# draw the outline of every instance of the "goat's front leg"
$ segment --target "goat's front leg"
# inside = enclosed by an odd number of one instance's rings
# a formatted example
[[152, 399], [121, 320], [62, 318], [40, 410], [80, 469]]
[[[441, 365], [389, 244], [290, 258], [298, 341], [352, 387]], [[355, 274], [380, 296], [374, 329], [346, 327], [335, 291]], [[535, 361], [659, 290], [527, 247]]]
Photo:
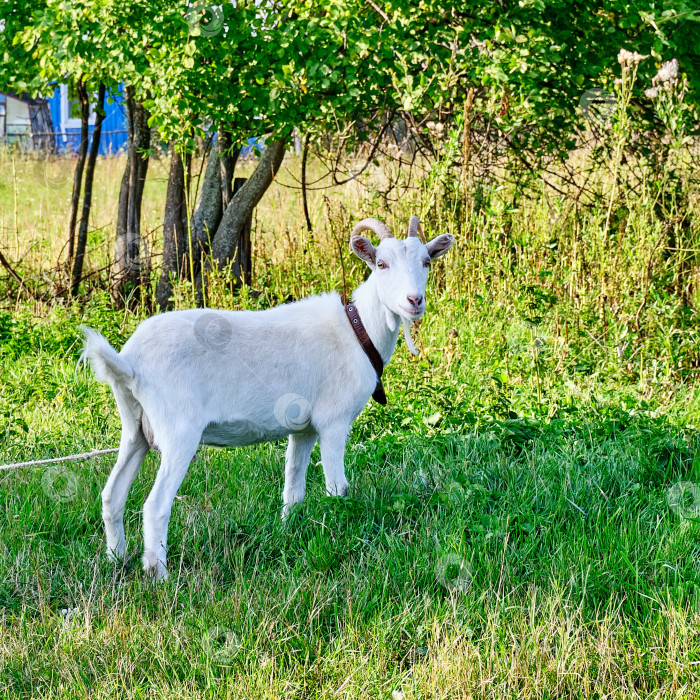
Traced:
[[304, 500], [306, 486], [306, 475], [311, 453], [318, 438], [317, 434], [292, 433], [290, 437], [285, 460], [285, 481], [284, 485], [282, 517], [286, 518], [293, 506]]
[[162, 447], [161, 465], [153, 487], [144, 505], [144, 554], [142, 559], [144, 570], [158, 579], [167, 578], [167, 538], [168, 526], [174, 499], [187, 471], [199, 443], [201, 432], [195, 435], [191, 432], [180, 431], [176, 429], [172, 431], [173, 439], [172, 443]]
[[349, 426], [343, 423], [342, 425], [329, 426], [320, 432], [320, 441], [321, 455], [326, 485], [326, 491], [329, 496], [347, 496], [348, 484], [345, 474], [344, 465], [344, 456]]

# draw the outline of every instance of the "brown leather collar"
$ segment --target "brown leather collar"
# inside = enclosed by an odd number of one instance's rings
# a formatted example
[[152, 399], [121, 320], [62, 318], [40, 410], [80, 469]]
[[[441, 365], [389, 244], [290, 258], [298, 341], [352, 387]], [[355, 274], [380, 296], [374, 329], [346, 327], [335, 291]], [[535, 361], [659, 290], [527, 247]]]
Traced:
[[368, 357], [377, 374], [377, 384], [374, 392], [372, 396], [374, 400], [383, 405], [386, 405], [387, 399], [382, 382], [382, 377], [384, 365], [383, 361], [379, 353], [369, 337], [361, 320], [356, 306], [352, 304], [345, 305], [346, 314], [362, 348]]

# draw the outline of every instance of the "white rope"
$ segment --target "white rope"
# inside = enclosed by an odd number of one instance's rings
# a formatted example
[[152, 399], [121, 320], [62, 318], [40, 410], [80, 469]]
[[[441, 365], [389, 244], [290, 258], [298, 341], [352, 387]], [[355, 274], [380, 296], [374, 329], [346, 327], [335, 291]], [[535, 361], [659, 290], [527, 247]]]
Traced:
[[108, 449], [100, 450], [63, 457], [15, 463], [4, 465], [0, 465], [0, 471], [40, 465], [66, 461], [86, 459], [109, 453], [118, 452], [119, 448]]

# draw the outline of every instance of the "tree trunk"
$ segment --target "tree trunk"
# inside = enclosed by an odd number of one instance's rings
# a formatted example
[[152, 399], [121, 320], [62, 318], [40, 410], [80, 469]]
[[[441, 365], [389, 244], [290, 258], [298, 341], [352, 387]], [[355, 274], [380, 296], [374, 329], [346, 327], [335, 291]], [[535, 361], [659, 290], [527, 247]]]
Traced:
[[148, 150], [150, 146], [150, 131], [148, 124], [149, 113], [134, 97], [133, 87], [125, 87], [125, 94], [127, 107], [129, 136], [127, 165], [121, 184], [117, 222], [117, 236], [115, 253], [114, 282], [112, 289], [112, 297], [115, 304], [120, 305], [128, 298], [133, 304], [138, 302], [141, 286], [147, 279], [148, 265], [144, 271], [141, 259], [141, 242], [140, 225], [142, 197], [148, 168]]
[[80, 102], [81, 120], [81, 138], [74, 176], [73, 188], [69, 213], [68, 236], [68, 263], [73, 260], [74, 253], [76, 224], [82, 186], [82, 179], [88, 148], [89, 114], [89, 101], [85, 83], [80, 79], [77, 83], [77, 94]]
[[92, 194], [95, 167], [100, 145], [102, 124], [105, 117], [104, 108], [105, 88], [104, 84], [100, 84], [98, 92], [96, 117], [92, 135], [92, 141], [86, 167], [83, 200], [83, 207], [77, 241], [77, 247], [74, 262], [71, 285], [71, 296], [77, 296], [81, 279], [87, 240], [89, 217], [91, 208]]
[[[128, 128], [127, 162], [120, 186], [118, 205], [116, 232], [115, 255], [114, 273], [116, 280], [126, 272], [126, 228], [129, 194], [129, 183], [131, 168], [131, 162], [133, 154], [131, 146], [132, 134], [132, 130], [129, 121]], [[121, 295], [116, 291], [116, 281], [112, 289], [112, 297], [113, 301], [121, 306], [122, 299]]]
[[233, 263], [232, 270], [236, 284], [240, 285], [242, 281], [242, 264], [243, 256], [239, 250], [242, 246], [245, 223], [276, 175], [285, 155], [285, 140], [283, 139], [271, 143], [266, 147], [254, 172], [233, 196], [224, 213], [213, 240], [212, 251], [212, 263], [222, 269], [229, 261]]
[[[233, 264], [233, 268], [236, 279], [245, 281], [246, 285], [250, 286], [252, 279], [252, 247], [251, 240], [252, 218], [252, 209], [251, 213], [246, 220], [240, 233], [240, 238]], [[247, 182], [247, 178], [234, 178], [233, 194], [235, 195]]]
[[185, 166], [177, 149], [173, 149], [165, 205], [163, 240], [163, 259], [161, 275], [156, 292], [156, 302], [159, 307], [164, 310], [171, 307], [170, 299], [172, 292], [172, 277], [182, 279], [189, 268], [188, 261], [189, 257], [187, 223]]
[[240, 151], [240, 147], [232, 147], [231, 138], [231, 134], [222, 129], [218, 135], [219, 147], [220, 178], [222, 197], [222, 215], [230, 203], [233, 195], [233, 180], [235, 167]]
[[232, 180], [236, 162], [241, 149], [235, 148], [231, 153], [230, 135], [221, 130], [210, 152], [204, 179], [190, 224], [192, 241], [192, 255], [194, 266], [195, 278], [200, 274], [203, 253], [208, 254], [211, 248], [211, 242], [219, 226], [225, 209], [230, 202], [232, 194]]

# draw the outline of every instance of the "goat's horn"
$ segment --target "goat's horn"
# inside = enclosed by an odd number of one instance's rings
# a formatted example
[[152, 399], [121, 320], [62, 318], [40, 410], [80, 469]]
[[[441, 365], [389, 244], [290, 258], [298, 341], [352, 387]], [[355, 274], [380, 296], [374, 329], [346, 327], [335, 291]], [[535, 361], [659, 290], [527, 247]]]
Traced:
[[389, 238], [394, 238], [390, 230], [385, 224], [374, 218], [366, 218], [359, 222], [352, 231], [351, 238], [358, 235], [363, 231], [368, 230], [374, 232], [379, 237], [380, 241]]
[[422, 234], [422, 229], [420, 225], [419, 218], [416, 216], [412, 216], [409, 221], [407, 236], [410, 237], [418, 237], [419, 234]]

